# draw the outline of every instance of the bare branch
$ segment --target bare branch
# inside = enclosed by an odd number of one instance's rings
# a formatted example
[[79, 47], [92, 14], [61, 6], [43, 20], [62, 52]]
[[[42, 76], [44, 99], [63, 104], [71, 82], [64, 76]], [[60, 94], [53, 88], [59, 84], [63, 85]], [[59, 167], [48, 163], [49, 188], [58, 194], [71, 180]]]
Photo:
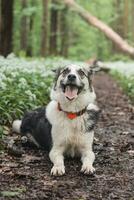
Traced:
[[71, 9], [77, 13], [89, 24], [97, 28], [107, 36], [112, 42], [116, 44], [119, 49], [123, 52], [133, 57], [134, 57], [134, 47], [131, 46], [118, 34], [110, 27], [100, 20], [94, 16], [89, 12], [79, 5], [73, 0], [64, 0], [64, 3]]

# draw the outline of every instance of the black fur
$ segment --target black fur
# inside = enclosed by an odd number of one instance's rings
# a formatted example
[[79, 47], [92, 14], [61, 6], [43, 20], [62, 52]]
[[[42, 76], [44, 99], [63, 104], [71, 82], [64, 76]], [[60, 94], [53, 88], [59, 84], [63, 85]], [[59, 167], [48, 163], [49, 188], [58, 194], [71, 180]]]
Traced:
[[45, 107], [42, 107], [30, 112], [27, 112], [24, 116], [22, 120], [21, 128], [21, 132], [22, 136], [26, 136], [28, 132], [29, 133], [33, 136], [39, 145], [45, 150], [50, 150], [52, 145], [51, 132], [51, 125], [46, 117], [46, 111]]
[[92, 86], [92, 81], [91, 77], [90, 72], [88, 72], [88, 76], [87, 79], [88, 77], [89, 88], [91, 92], [93, 91]]
[[96, 110], [92, 109], [93, 110], [87, 110], [88, 116], [88, 118], [86, 128], [87, 130], [85, 131], [89, 132], [94, 129], [95, 126], [98, 120], [100, 112], [100, 110]]
[[[26, 113], [23, 118], [22, 120], [21, 129], [21, 135], [26, 137], [29, 132], [41, 147], [45, 150], [50, 151], [52, 146], [51, 130], [52, 126], [46, 117], [46, 108], [44, 107], [42, 107]], [[88, 119], [86, 122], [86, 132], [89, 132], [94, 129], [95, 126], [97, 122], [99, 116], [100, 110], [96, 111], [98, 110], [91, 109], [93, 110], [87, 110], [88, 115]]]

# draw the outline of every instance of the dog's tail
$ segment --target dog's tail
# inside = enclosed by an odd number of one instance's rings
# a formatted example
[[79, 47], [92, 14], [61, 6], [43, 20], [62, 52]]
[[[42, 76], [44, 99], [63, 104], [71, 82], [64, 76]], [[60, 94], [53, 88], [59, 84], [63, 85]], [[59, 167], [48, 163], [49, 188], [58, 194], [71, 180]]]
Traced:
[[13, 120], [12, 128], [13, 132], [20, 133], [21, 133], [21, 130], [20, 130], [22, 122], [21, 120], [15, 120], [14, 122]]

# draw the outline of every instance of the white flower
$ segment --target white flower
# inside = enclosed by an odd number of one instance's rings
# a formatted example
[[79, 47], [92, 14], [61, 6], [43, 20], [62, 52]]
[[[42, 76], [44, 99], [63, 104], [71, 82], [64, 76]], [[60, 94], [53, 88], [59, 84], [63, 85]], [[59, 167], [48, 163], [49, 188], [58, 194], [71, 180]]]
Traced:
[[0, 74], [0, 80], [3, 81], [1, 80], [6, 80], [6, 78], [5, 74], [1, 73]]
[[1, 82], [0, 87], [3, 91], [4, 90], [6, 89], [6, 84], [3, 82]]
[[19, 81], [22, 85], [27, 85], [27, 82], [25, 78], [20, 78]]
[[25, 91], [25, 94], [29, 96], [32, 96], [33, 95], [31, 91], [30, 90], [26, 90], [28, 91]]
[[36, 100], [36, 95], [34, 94], [29, 90], [28, 90], [24, 92], [26, 93], [24, 94], [28, 95], [30, 100], [33, 101], [31, 100]]
[[41, 87], [45, 86], [45, 83], [43, 82], [38, 83], [41, 85], [39, 86], [43, 86]]
[[128, 83], [128, 88], [131, 88], [132, 87], [132, 83]]
[[36, 95], [35, 94], [31, 94], [33, 95], [29, 96], [30, 101], [35, 101], [36, 99]]

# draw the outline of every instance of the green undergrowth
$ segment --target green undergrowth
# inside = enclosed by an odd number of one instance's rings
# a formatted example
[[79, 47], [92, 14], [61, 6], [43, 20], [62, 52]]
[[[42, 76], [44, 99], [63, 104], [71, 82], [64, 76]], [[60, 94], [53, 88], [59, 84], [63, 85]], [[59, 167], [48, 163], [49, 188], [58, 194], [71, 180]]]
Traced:
[[50, 98], [50, 89], [53, 82], [54, 76], [52, 69], [53, 69], [67, 61], [59, 59], [39, 59], [29, 60], [25, 58], [18, 58], [13, 55], [11, 55], [6, 58], [0, 56], [0, 137], [1, 139], [5, 130], [4, 126], [11, 126], [13, 119], [20, 119], [23, 115], [25, 111], [31, 110], [36, 108], [47, 104]]
[[118, 72], [113, 70], [114, 71], [111, 71], [112, 76], [117, 80], [118, 84], [122, 87], [124, 91], [129, 97], [133, 105], [134, 103], [134, 75], [128, 77]]
[[13, 53], [6, 58], [0, 56], [0, 139], [2, 137], [7, 130], [5, 130], [5, 127], [10, 127], [14, 119], [21, 119], [25, 111], [31, 110], [41, 106], [45, 105], [49, 102], [50, 98], [50, 93], [51, 85], [53, 84], [54, 76], [52, 69], [65, 65], [73, 61], [66, 60], [62, 58], [48, 58], [46, 59], [40, 58], [29, 59], [16, 57]]

